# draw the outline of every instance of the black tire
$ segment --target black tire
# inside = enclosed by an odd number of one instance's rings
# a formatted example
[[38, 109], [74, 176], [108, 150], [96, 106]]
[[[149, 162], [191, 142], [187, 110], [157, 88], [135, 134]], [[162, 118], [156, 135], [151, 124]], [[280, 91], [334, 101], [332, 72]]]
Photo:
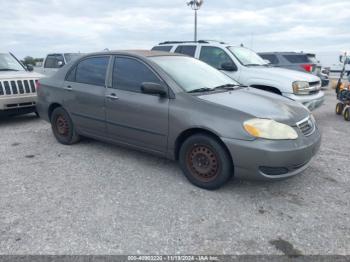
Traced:
[[77, 134], [72, 121], [69, 115], [66, 110], [65, 110], [61, 107], [55, 108], [51, 115], [51, 122], [52, 130], [57, 141], [65, 145], [71, 145], [76, 143], [80, 140], [80, 136]]
[[336, 113], [337, 115], [341, 115], [343, 113], [344, 105], [343, 103], [337, 103], [336, 108]]
[[349, 107], [345, 109], [344, 114], [344, 118], [346, 121], [350, 121], [350, 108]]
[[233, 164], [228, 152], [220, 142], [214, 137], [204, 134], [197, 134], [188, 138], [182, 145], [179, 154], [179, 162], [182, 170], [189, 181], [193, 184], [201, 188], [209, 190], [214, 190], [220, 188], [229, 181], [233, 174]]

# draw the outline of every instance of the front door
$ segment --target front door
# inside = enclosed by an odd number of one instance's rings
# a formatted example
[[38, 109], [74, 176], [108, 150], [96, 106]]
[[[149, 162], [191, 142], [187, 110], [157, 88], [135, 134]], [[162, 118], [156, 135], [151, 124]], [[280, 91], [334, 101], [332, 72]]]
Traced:
[[219, 47], [209, 46], [201, 46], [201, 48], [199, 56], [199, 60], [200, 60], [216, 68], [226, 74], [233, 79], [238, 82], [239, 82], [239, 74], [238, 70], [232, 71], [226, 71], [222, 69], [222, 64], [225, 63], [232, 63], [238, 69], [237, 65], [235, 63], [226, 52], [226, 51]]
[[114, 61], [112, 77], [112, 86], [106, 89], [106, 114], [107, 132], [109, 137], [117, 141], [138, 147], [164, 153], [167, 149], [168, 127], [168, 116], [169, 98], [155, 95], [145, 94], [141, 92], [141, 86], [143, 82], [161, 83], [162, 81], [154, 71], [146, 64], [142, 61], [137, 59], [125, 56], [117, 56]]

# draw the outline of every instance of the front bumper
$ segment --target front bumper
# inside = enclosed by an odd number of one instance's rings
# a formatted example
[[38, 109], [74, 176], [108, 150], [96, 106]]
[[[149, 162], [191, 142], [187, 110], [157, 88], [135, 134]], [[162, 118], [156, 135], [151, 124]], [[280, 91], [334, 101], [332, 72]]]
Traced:
[[316, 128], [315, 132], [311, 135], [307, 137], [301, 134], [297, 140], [280, 140], [282, 141], [272, 140], [258, 139], [251, 141], [247, 141], [223, 138], [222, 139], [226, 145], [231, 154], [233, 161], [235, 176], [246, 179], [263, 180], [277, 180], [294, 176], [304, 171], [308, 166], [312, 158], [319, 150], [321, 142], [321, 135], [318, 129]]
[[325, 98], [324, 92], [323, 91], [319, 91], [317, 94], [309, 95], [297, 95], [289, 93], [283, 93], [283, 96], [285, 96], [302, 104], [307, 107], [311, 111], [316, 109], [321, 106], [324, 102]]
[[37, 95], [35, 93], [31, 95], [27, 94], [23, 95], [0, 96], [0, 110], [4, 110], [4, 111], [24, 108], [35, 107], [37, 99]]

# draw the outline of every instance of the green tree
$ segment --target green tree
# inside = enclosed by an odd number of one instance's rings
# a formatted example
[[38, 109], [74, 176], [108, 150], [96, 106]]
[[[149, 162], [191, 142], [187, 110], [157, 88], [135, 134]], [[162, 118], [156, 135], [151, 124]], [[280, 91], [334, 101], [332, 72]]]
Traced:
[[34, 58], [30, 56], [26, 56], [24, 59], [24, 64], [26, 65], [30, 64], [31, 65], [35, 65], [35, 63], [36, 63]]

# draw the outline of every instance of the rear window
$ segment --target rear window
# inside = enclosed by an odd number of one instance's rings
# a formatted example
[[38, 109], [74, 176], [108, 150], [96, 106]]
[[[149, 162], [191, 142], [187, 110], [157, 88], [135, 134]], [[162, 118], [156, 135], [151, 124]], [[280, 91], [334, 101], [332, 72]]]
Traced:
[[193, 57], [195, 56], [196, 46], [191, 46], [181, 45], [183, 46], [178, 46], [175, 51], [175, 53], [178, 53], [187, 55]]
[[276, 55], [272, 54], [258, 54], [264, 59], [270, 61], [271, 64], [278, 64], [279, 62], [279, 61]]
[[310, 62], [307, 56], [305, 55], [282, 55], [291, 63], [308, 63]]
[[170, 52], [170, 51], [172, 48], [172, 46], [156, 46], [151, 49], [154, 51], [161, 51]]
[[[64, 59], [62, 55], [48, 55], [45, 61], [44, 68], [58, 68], [62, 67], [63, 64], [64, 66]], [[61, 65], [58, 63], [61, 62]]]

